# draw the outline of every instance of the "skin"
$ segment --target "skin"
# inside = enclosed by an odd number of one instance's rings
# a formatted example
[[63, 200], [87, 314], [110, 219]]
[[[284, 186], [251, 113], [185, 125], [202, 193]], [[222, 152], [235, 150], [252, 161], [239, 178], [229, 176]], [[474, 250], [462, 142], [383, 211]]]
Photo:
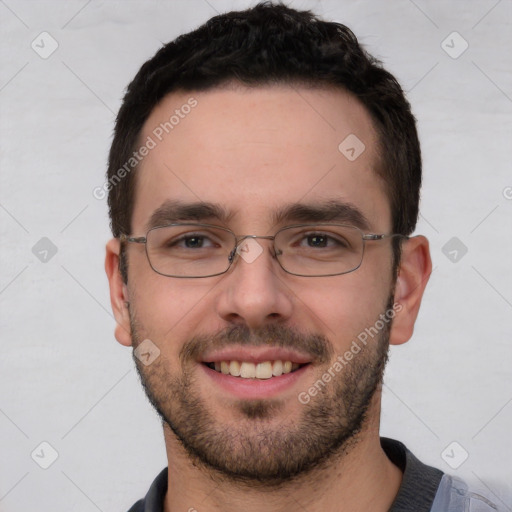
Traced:
[[[227, 226], [238, 234], [274, 234], [281, 225], [273, 225], [271, 212], [292, 201], [313, 204], [331, 199], [340, 199], [358, 207], [369, 221], [371, 233], [391, 233], [391, 211], [383, 183], [374, 171], [378, 161], [376, 135], [367, 111], [350, 94], [337, 90], [275, 86], [254, 88], [232, 87], [192, 93], [174, 92], [165, 97], [146, 121], [141, 136], [142, 141], [193, 95], [199, 104], [146, 156], [137, 171], [137, 184], [131, 236], [145, 236], [148, 219], [155, 209], [169, 198], [193, 202], [200, 200], [221, 204], [233, 213]], [[392, 293], [394, 302], [401, 305], [389, 332], [389, 344], [401, 344], [410, 339], [431, 268], [428, 241], [420, 235], [405, 241], [397, 283], [392, 280], [392, 249], [389, 241], [367, 243], [362, 266], [355, 272], [336, 277], [306, 278], [285, 274], [267, 249], [250, 264], [240, 258], [225, 275], [203, 279], [173, 279], [156, 274], [149, 266], [142, 244], [128, 244], [128, 283], [124, 283], [118, 270], [120, 243], [115, 238], [107, 244], [106, 266], [116, 323], [116, 340], [127, 347], [149, 337], [161, 351], [159, 362], [153, 372], [164, 364], [168, 374], [181, 378], [180, 349], [194, 336], [213, 335], [228, 327], [241, 326], [256, 330], [277, 324], [325, 337], [332, 349], [331, 360], [311, 367], [293, 389], [284, 391], [277, 409], [265, 418], [257, 418], [258, 424], [272, 431], [289, 432], [303, 416], [305, 406], [297, 401], [297, 394], [312, 385], [350, 345], [360, 332], [375, 323]], [[277, 487], [244, 483], [226, 477], [194, 461], [164, 422], [164, 433], [169, 464], [169, 490], [165, 500], [165, 512], [186, 511], [193, 507], [202, 512], [246, 510], [260, 511], [262, 501], [269, 512], [289, 510], [291, 504], [311, 511], [388, 511], [398, 491], [403, 474], [386, 456], [379, 443], [380, 386], [373, 396], [362, 427], [350, 444], [350, 448], [334, 453], [324, 465]], [[255, 435], [256, 429], [241, 412], [240, 403], [210, 382], [198, 369], [190, 366], [192, 390], [220, 428], [237, 433], [242, 420], [245, 435]], [[338, 146], [351, 132], [364, 142], [366, 149], [353, 163], [340, 153]], [[151, 365], [144, 370], [151, 377]], [[263, 248], [271, 243], [260, 241]]]

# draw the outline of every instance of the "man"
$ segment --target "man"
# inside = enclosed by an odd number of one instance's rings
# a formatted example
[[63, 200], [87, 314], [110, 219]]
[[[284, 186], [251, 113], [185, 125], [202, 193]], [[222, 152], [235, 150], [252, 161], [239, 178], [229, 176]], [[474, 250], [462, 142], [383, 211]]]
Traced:
[[146, 494], [130, 511], [281, 511], [293, 508], [315, 511], [435, 511], [496, 510], [486, 499], [470, 493], [464, 483], [418, 461], [400, 442], [379, 438], [381, 386], [389, 345], [409, 341], [431, 269], [428, 241], [422, 236], [410, 237], [417, 221], [422, 160], [413, 115], [397, 81], [363, 50], [348, 28], [281, 5], [263, 4], [249, 10], [217, 16], [203, 26], [163, 47], [140, 71], [129, 86], [116, 122], [108, 169], [109, 206], [114, 239], [107, 244], [106, 264], [119, 343], [134, 348], [134, 359], [148, 397], [162, 418], [168, 463]]

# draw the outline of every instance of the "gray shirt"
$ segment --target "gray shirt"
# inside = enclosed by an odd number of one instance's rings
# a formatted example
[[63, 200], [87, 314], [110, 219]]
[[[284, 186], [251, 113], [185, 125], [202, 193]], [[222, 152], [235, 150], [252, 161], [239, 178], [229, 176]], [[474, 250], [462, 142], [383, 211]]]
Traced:
[[[467, 510], [478, 512], [491, 512], [499, 510], [494, 504], [482, 497], [468, 491], [467, 487], [462, 481], [444, 474], [438, 469], [423, 464], [400, 442], [386, 438], [381, 438], [381, 445], [389, 459], [402, 470], [403, 474], [402, 484], [389, 512], [463, 512]], [[168, 484], [168, 470], [166, 467], [153, 482], [145, 498], [136, 502], [128, 512], [163, 512], [163, 506]]]

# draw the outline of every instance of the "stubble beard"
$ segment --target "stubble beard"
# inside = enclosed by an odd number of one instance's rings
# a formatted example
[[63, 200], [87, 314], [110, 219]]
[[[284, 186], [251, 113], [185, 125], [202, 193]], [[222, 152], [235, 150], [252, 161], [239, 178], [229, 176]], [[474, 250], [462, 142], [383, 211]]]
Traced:
[[[224, 478], [251, 486], [279, 487], [316, 469], [327, 468], [335, 458], [343, 457], [359, 441], [359, 435], [367, 422], [370, 405], [376, 393], [381, 387], [384, 371], [388, 358], [390, 322], [353, 357], [324, 387], [318, 386], [318, 393], [306, 404], [301, 404], [299, 416], [288, 417], [283, 413], [287, 403], [280, 399], [258, 400], [240, 400], [228, 403], [222, 412], [234, 415], [238, 419], [226, 425], [218, 420], [215, 409], [201, 397], [196, 383], [197, 367], [194, 357], [200, 351], [215, 344], [224, 347], [234, 343], [242, 344], [298, 347], [308, 350], [320, 364], [312, 385], [331, 367], [336, 356], [329, 341], [322, 336], [304, 335], [283, 326], [269, 326], [255, 332], [241, 326], [233, 326], [212, 337], [202, 337], [189, 340], [180, 351], [181, 372], [172, 374], [168, 360], [161, 354], [150, 366], [145, 366], [134, 356], [136, 367], [147, 396], [165, 424], [174, 435], [195, 464], [211, 473], [213, 477]], [[139, 334], [144, 330], [132, 309], [130, 313], [134, 349], [144, 338]], [[390, 296], [386, 310], [391, 308], [392, 300]]]

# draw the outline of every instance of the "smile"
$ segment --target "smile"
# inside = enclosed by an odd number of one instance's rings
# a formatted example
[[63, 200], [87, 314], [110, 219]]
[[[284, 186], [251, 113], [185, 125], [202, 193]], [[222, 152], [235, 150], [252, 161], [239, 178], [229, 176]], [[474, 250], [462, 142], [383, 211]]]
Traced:
[[234, 377], [239, 377], [245, 379], [269, 379], [273, 377], [278, 377], [284, 374], [292, 373], [304, 365], [290, 361], [284, 361], [278, 360], [255, 363], [247, 361], [239, 361], [233, 360], [231, 361], [221, 361], [205, 363], [209, 368], [225, 375], [230, 375]]

